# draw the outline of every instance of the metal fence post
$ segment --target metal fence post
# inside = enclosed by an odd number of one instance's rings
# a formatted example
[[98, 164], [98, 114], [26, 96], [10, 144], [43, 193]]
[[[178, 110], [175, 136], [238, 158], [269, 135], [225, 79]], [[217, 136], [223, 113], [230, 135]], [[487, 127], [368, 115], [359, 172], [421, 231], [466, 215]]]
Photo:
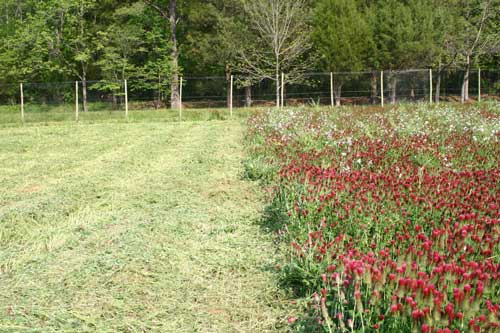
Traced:
[[430, 90], [429, 103], [431, 104], [433, 103], [432, 99], [433, 93], [433, 82], [432, 73], [432, 69], [429, 69], [429, 74]]
[[233, 75], [231, 75], [230, 80], [230, 116], [232, 119], [233, 115], [233, 83], [234, 79]]
[[127, 81], [125, 78], [124, 83], [125, 100], [125, 115], [128, 120], [128, 90]]
[[182, 98], [183, 82], [183, 78], [181, 75], [180, 79], [179, 94], [179, 121], [182, 121]]
[[75, 120], [78, 121], [79, 121], [79, 101], [78, 103], [79, 96], [78, 85], [78, 81], [75, 81]]
[[481, 102], [481, 70], [482, 69], [478, 68], [478, 102]]
[[381, 84], [381, 106], [384, 107], [384, 72], [382, 69], [381, 74], [380, 80]]
[[334, 107], [334, 86], [333, 88], [334, 83], [333, 72], [330, 72], [330, 93], [331, 107]]
[[285, 107], [284, 106], [284, 74], [282, 71], [281, 76], [281, 108]]

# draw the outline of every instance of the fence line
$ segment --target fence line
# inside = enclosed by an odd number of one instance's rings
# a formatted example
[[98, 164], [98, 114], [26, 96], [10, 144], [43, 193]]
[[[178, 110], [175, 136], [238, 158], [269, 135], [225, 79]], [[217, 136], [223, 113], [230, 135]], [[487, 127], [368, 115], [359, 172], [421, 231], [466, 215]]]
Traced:
[[[330, 105], [359, 104], [385, 105], [406, 102], [426, 102], [459, 101], [464, 98], [463, 83], [464, 71], [438, 71], [430, 69], [407, 69], [409, 70], [341, 72], [324, 72], [303, 73], [298, 77], [291, 77], [283, 72], [274, 79], [265, 79], [247, 86], [248, 78], [240, 75], [216, 76], [186, 76], [180, 78], [179, 93], [181, 100], [178, 111], [181, 121], [183, 109], [227, 107], [232, 117], [234, 107], [267, 106], [281, 107], [308, 104]], [[81, 81], [24, 83], [18, 84], [0, 84], [0, 112], [3, 106], [20, 106], [22, 121], [33, 112], [49, 112], [65, 114], [73, 111], [78, 122], [81, 104], [84, 111], [124, 111], [127, 118], [130, 110], [156, 110], [169, 108], [169, 82], [163, 80], [155, 81], [136, 79], [129, 79], [124, 81], [101, 80], [88, 80], [84, 86]], [[469, 101], [479, 101], [491, 99], [500, 100], [500, 70], [477, 70], [469, 71], [469, 81], [465, 88], [469, 95]]]

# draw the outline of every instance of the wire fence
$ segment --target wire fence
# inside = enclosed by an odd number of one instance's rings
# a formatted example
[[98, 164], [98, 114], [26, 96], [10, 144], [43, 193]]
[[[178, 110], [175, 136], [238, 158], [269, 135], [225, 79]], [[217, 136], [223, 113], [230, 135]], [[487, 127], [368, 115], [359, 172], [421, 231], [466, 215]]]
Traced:
[[[306, 73], [296, 77], [290, 77], [286, 73], [276, 79], [266, 79], [250, 84], [248, 78], [241, 76], [183, 77], [181, 108], [185, 110], [227, 108], [314, 105], [374, 105], [427, 102], [459, 102], [464, 100], [464, 91], [468, 92], [468, 101], [487, 100], [500, 100], [500, 70], [470, 70], [469, 75], [468, 86], [463, 86], [465, 71], [449, 70], [440, 72], [428, 70], [405, 70], [403, 71], [380, 71], [325, 73]], [[9, 84], [0, 84], [0, 113], [18, 117], [21, 109], [22, 118], [33, 117], [61, 119], [76, 117], [83, 112], [101, 113], [110, 116], [122, 117], [124, 112], [137, 111], [161, 110], [170, 108], [170, 84], [166, 81], [150, 81], [138, 79], [131, 79], [127, 81], [112, 81], [106, 80], [92, 81]]]

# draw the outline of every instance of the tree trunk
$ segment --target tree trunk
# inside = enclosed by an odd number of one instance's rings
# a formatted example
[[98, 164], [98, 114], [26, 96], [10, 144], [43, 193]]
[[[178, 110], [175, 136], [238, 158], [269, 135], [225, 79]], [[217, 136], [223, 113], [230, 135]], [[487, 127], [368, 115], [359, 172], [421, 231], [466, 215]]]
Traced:
[[461, 91], [461, 102], [463, 103], [469, 100], [469, 84], [470, 64], [470, 57], [471, 56], [467, 55], [466, 60], [466, 67], [463, 79]]
[[415, 91], [413, 87], [411, 87], [410, 96], [413, 101], [415, 100]]
[[281, 105], [285, 106], [286, 96], [286, 86], [284, 83], [282, 87], [281, 86], [282, 94], [280, 90], [280, 98], [282, 98], [281, 103]]
[[117, 100], [117, 96], [114, 90], [112, 93], [112, 110], [116, 110], [117, 108], [117, 104], [118, 104]]
[[392, 104], [396, 104], [396, 93], [397, 83], [397, 79], [395, 75], [393, 75], [393, 77], [391, 79], [391, 90], [390, 103]]
[[377, 93], [378, 91], [377, 72], [372, 72], [371, 77], [371, 104], [377, 104], [378, 95]]
[[171, 52], [173, 72], [172, 71], [171, 92], [171, 108], [176, 109], [180, 107], [179, 82], [178, 54], [177, 42], [176, 33], [177, 22], [176, 7], [176, 0], [170, 0], [169, 5], [169, 21], [170, 23], [172, 51]]
[[249, 86], [245, 86], [245, 107], [251, 107], [252, 105], [252, 96], [251, 85], [247, 85]]
[[227, 85], [226, 94], [226, 102], [227, 108], [230, 108], [231, 104], [231, 93], [230, 95], [231, 87], [231, 70], [229, 66], [226, 66], [226, 87]]
[[158, 110], [160, 108], [162, 96], [161, 87], [161, 76], [159, 72], [158, 74], [158, 80], [157, 95], [157, 99], [155, 103], [155, 110]]
[[88, 112], [87, 97], [87, 84], [85, 72], [82, 78], [82, 96], [83, 112]]
[[[82, 77], [81, 75], [82, 85], [82, 96], [83, 112], [88, 112], [87, 99], [87, 85], [86, 76], [87, 68], [87, 64], [85, 61], [81, 61]], [[80, 6], [79, 20], [80, 26], [80, 38], [83, 43], [82, 48], [86, 50], [86, 45], [84, 35], [85, 37], [85, 29], [83, 17], [84, 15], [84, 3], [85, 2], [81, 1]]]
[[440, 99], [440, 90], [441, 80], [442, 72], [440, 68], [437, 73], [437, 76], [435, 88], [435, 103], [439, 103]]

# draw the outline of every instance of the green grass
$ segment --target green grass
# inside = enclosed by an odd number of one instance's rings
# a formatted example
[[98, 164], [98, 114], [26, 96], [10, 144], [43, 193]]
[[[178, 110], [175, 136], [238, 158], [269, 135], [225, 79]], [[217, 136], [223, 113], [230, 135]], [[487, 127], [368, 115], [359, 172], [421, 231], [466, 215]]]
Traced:
[[[79, 112], [79, 122], [83, 123], [108, 122], [140, 122], [144, 121], [157, 122], [179, 122], [179, 111], [170, 109], [129, 110], [128, 120], [123, 110], [115, 111], [106, 110], [91, 103], [89, 112]], [[75, 122], [76, 117], [71, 105], [50, 107], [38, 105], [26, 105], [24, 123], [27, 124], [47, 124], [65, 122]], [[182, 111], [182, 121], [236, 120], [239, 119], [245, 119], [258, 108], [234, 108], [232, 118], [228, 109], [222, 108], [214, 108], [212, 109], [186, 109]], [[22, 124], [22, 120], [19, 106], [0, 106], [0, 127], [10, 127]]]
[[5, 127], [0, 130], [0, 332], [258, 332], [286, 330], [282, 322], [290, 313], [278, 288], [274, 268], [276, 257], [271, 239], [257, 224], [263, 204], [259, 186], [241, 179], [243, 151], [241, 144], [242, 127], [239, 121], [222, 121], [170, 123], [154, 121], [132, 122], [142, 115], [133, 113], [131, 123], [104, 122], [93, 124], [89, 122]]

